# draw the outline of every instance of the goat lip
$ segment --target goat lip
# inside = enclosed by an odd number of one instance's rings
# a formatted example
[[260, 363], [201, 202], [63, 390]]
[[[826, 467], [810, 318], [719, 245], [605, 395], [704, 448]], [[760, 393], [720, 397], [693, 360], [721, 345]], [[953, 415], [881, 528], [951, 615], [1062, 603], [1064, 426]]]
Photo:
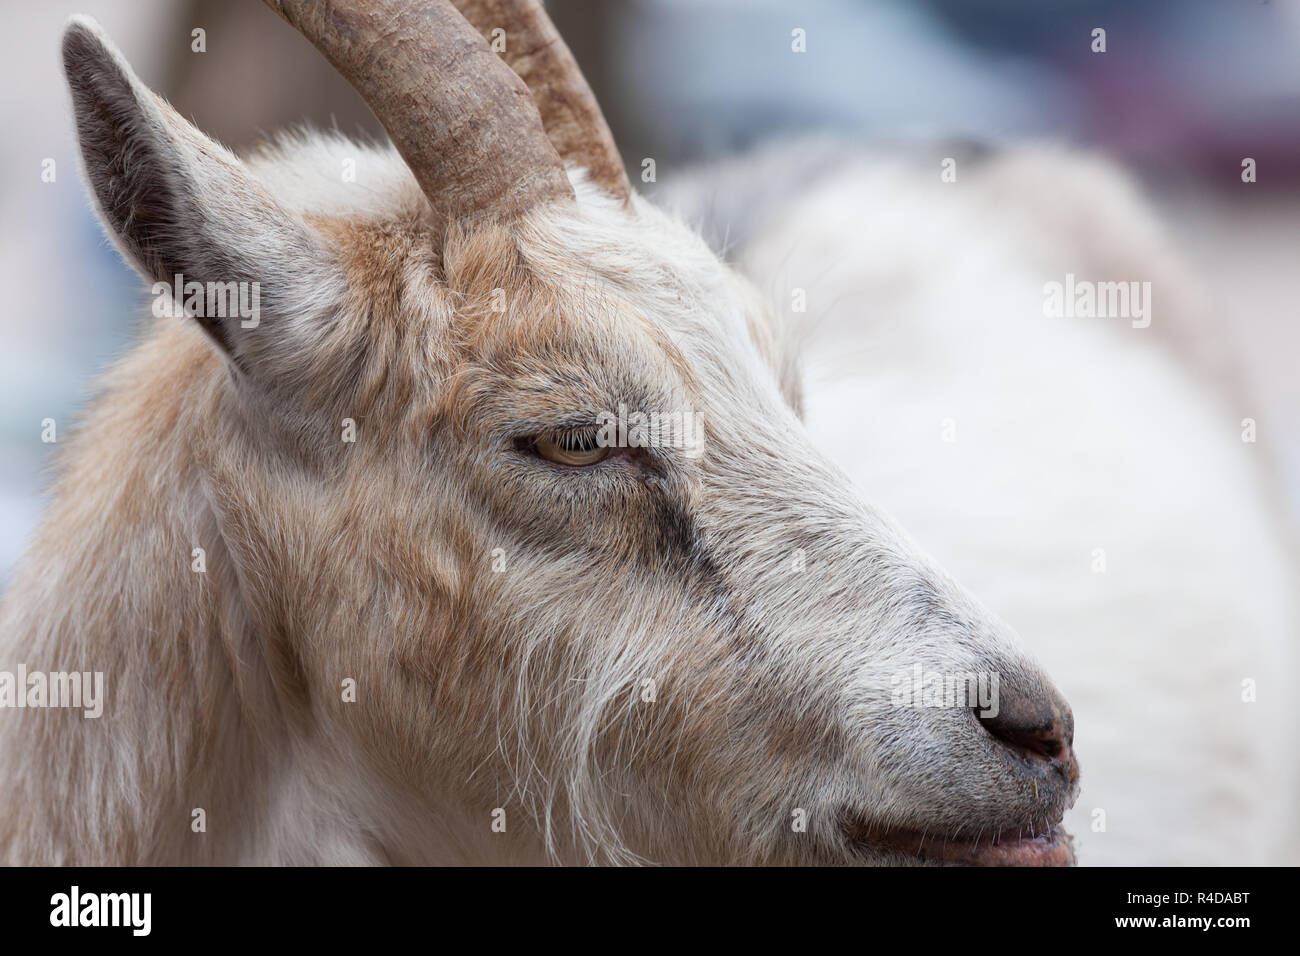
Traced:
[[970, 840], [961, 840], [899, 828], [856, 828], [850, 839], [855, 843], [875, 848], [892, 850], [924, 862], [947, 866], [983, 866], [1052, 867], [1073, 866], [1076, 862], [1071, 836], [1058, 825], [1041, 834], [1029, 837]]

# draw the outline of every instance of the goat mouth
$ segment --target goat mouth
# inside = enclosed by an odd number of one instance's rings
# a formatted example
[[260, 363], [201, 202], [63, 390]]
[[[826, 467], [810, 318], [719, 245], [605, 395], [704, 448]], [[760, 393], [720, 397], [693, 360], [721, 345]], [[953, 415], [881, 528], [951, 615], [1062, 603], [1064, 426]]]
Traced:
[[1076, 859], [1071, 836], [1058, 824], [1039, 834], [1010, 836], [1006, 834], [966, 840], [901, 828], [882, 828], [859, 823], [846, 826], [845, 831], [851, 843], [864, 848], [893, 851], [923, 863], [946, 866], [971, 866], [1062, 867], [1075, 865]]

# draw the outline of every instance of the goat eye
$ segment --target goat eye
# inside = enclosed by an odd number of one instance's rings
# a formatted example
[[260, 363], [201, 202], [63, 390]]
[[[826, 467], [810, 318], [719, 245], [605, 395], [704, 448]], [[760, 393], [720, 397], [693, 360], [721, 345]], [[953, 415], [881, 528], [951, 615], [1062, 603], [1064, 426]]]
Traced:
[[540, 437], [535, 442], [535, 447], [539, 456], [558, 464], [577, 467], [594, 464], [609, 456], [611, 449], [599, 443], [596, 429], [561, 432]]

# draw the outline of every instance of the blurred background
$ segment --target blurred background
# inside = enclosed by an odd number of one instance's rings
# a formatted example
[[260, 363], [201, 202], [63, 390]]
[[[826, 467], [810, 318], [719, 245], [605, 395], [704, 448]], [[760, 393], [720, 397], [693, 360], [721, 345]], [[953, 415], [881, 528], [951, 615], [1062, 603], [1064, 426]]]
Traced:
[[[601, 102], [636, 183], [644, 157], [655, 159], [657, 182], [641, 187], [652, 195], [698, 165], [794, 134], [830, 134], [866, 143], [893, 144], [944, 140], [991, 146], [1046, 140], [1088, 147], [1116, 158], [1141, 180], [1193, 265], [1216, 289], [1217, 314], [1240, 361], [1259, 425], [1280, 439], [1285, 490], [1293, 515], [1300, 517], [1300, 143], [1300, 0], [799, 0], [551, 0], [547, 5]], [[0, 169], [0, 275], [11, 301], [0, 322], [0, 584], [7, 580], [41, 513], [53, 448], [41, 442], [41, 421], [53, 417], [62, 436], [88, 397], [98, 373], [131, 344], [146, 291], [102, 237], [81, 182], [67, 94], [59, 65], [59, 37], [66, 17], [79, 12], [97, 17], [142, 78], [204, 131], [240, 151], [272, 131], [303, 122], [352, 134], [383, 135], [360, 100], [315, 51], [257, 0], [3, 0]], [[1257, 161], [1258, 183], [1240, 182], [1244, 156]], [[791, 56], [791, 31], [805, 30], [807, 53]], [[1106, 54], [1092, 53], [1092, 30], [1106, 30]]]

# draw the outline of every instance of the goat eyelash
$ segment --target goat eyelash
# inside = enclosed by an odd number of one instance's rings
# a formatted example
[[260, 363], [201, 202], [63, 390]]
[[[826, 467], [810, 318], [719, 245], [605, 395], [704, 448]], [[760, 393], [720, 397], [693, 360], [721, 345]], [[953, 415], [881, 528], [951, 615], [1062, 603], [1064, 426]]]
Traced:
[[598, 430], [594, 428], [584, 428], [559, 431], [552, 433], [546, 437], [568, 451], [583, 452], [590, 452], [595, 450], [599, 447]]
[[540, 460], [565, 467], [579, 469], [589, 468], [612, 456], [615, 450], [607, 447], [600, 441], [600, 430], [594, 426], [574, 426], [555, 429], [516, 440], [516, 449]]

